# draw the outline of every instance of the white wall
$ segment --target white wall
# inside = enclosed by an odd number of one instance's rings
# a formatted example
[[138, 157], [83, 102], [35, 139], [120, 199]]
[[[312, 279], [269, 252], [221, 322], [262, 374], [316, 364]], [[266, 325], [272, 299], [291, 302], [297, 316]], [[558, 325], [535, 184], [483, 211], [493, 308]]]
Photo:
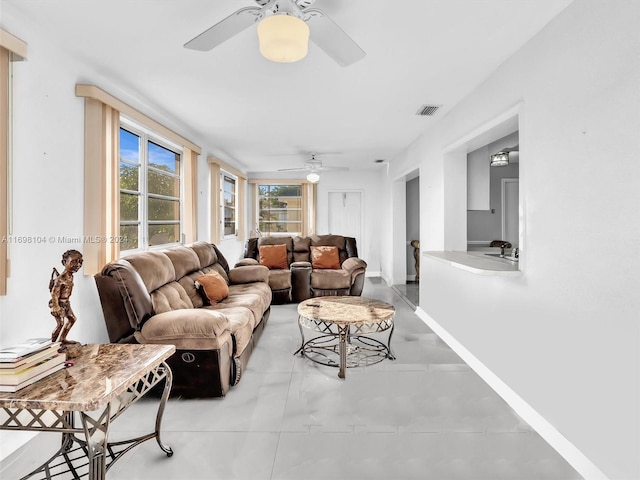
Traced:
[[[433, 128], [391, 162], [399, 168], [389, 174], [388, 189], [393, 190], [393, 179], [412, 164], [421, 168], [421, 250], [444, 250], [460, 237], [459, 225], [453, 225], [447, 216], [457, 217], [459, 208], [448, 195], [448, 188], [456, 189], [456, 173], [443, 149], [520, 103], [520, 206], [523, 225], [522, 278], [481, 277], [422, 257], [420, 296], [421, 311], [458, 342], [558, 431], [552, 442], [588, 478], [632, 479], [640, 478], [640, 320], [639, 272], [640, 268], [640, 163], [638, 159], [640, 123], [640, 1], [578, 0], [571, 5]], [[382, 264], [388, 261], [389, 250], [382, 250]]]
[[[27, 243], [11, 243], [10, 248], [10, 271], [7, 296], [0, 296], [0, 345], [9, 345], [31, 337], [49, 337], [56, 323], [49, 312], [49, 279], [54, 265], [61, 272], [61, 254], [68, 249], [84, 250], [82, 243], [63, 243], [58, 237], [82, 237], [83, 227], [84, 100], [75, 96], [75, 83], [94, 83], [203, 147], [203, 153], [198, 162], [199, 239], [208, 239], [208, 171], [206, 156], [212, 150], [204, 140], [191, 134], [177, 119], [166, 118], [161, 109], [152, 109], [139, 92], [125, 91], [117, 80], [107, 78], [57, 48], [51, 39], [40, 35], [38, 29], [9, 5], [2, 4], [1, 27], [28, 43], [28, 60], [14, 64], [13, 172], [13, 194], [11, 199], [12, 227], [11, 233], [14, 239], [21, 238]], [[109, 342], [94, 280], [81, 270], [75, 277], [71, 305], [78, 319], [68, 338], [85, 343]], [[31, 437], [31, 433], [0, 431], [0, 459], [5, 457]], [[239, 248], [234, 245], [226, 245], [231, 252]]]

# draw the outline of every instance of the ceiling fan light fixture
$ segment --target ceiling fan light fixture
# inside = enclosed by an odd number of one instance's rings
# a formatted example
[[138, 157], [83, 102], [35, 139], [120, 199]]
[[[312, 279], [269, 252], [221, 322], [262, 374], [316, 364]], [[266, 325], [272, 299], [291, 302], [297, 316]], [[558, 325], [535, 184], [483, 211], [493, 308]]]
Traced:
[[307, 56], [310, 30], [307, 24], [301, 19], [293, 15], [281, 14], [277, 14], [263, 18], [258, 25], [257, 30], [259, 41], [259, 49], [261, 54], [267, 59], [275, 62], [290, 63], [298, 61]]
[[316, 172], [310, 172], [306, 177], [308, 181], [312, 183], [316, 183], [319, 181], [320, 177]]
[[509, 165], [509, 152], [501, 151], [497, 153], [490, 156], [490, 166], [495, 167], [505, 166]]

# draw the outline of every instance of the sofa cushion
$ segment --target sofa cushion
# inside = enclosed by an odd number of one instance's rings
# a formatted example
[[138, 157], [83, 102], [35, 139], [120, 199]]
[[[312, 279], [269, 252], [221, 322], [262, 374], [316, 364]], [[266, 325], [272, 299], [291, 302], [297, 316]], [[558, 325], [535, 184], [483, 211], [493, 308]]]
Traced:
[[259, 248], [259, 263], [270, 269], [284, 269], [288, 268], [287, 255], [287, 247], [283, 243], [278, 245], [261, 245]]
[[229, 296], [229, 288], [225, 279], [217, 272], [212, 272], [199, 276], [196, 280], [196, 287], [200, 287], [212, 306]]
[[229, 279], [227, 273], [224, 269], [219, 263], [216, 263], [202, 268], [202, 272], [206, 274], [214, 272], [217, 273], [223, 277], [227, 283], [228, 285], [229, 283]]
[[337, 270], [325, 269], [313, 269], [311, 276], [311, 287], [314, 289], [328, 290], [341, 289], [349, 289], [351, 286], [351, 276], [349, 272], [341, 269]]
[[193, 249], [183, 246], [179, 246], [168, 249], [162, 251], [171, 261], [174, 267], [175, 273], [175, 277], [177, 280], [192, 272], [199, 270], [201, 266], [199, 258]]
[[303, 261], [310, 262], [310, 253], [311, 237], [303, 237], [297, 236], [293, 238], [293, 262], [299, 262]]
[[175, 270], [173, 264], [167, 255], [159, 251], [147, 251], [125, 257], [137, 272], [140, 276], [149, 293], [166, 284], [176, 279]]
[[311, 246], [311, 261], [313, 269], [340, 269], [340, 262], [338, 248], [335, 246]]
[[172, 281], [151, 292], [151, 298], [154, 311], [157, 314], [163, 313], [174, 310], [187, 309], [193, 309], [193, 304], [185, 290], [177, 281]]
[[223, 310], [229, 307], [244, 307], [251, 311], [253, 316], [251, 323], [253, 329], [261, 320], [264, 312], [269, 308], [272, 297], [272, 293], [270, 287], [265, 283], [259, 284], [250, 284], [232, 285], [228, 288], [230, 289], [229, 297], [215, 306], [216, 309]]
[[196, 270], [183, 277], [178, 280], [178, 282], [184, 289], [186, 293], [190, 298], [194, 308], [199, 308], [205, 305], [208, 305], [208, 300], [202, 291], [196, 287], [195, 283], [198, 277], [202, 276], [205, 273], [200, 270]]

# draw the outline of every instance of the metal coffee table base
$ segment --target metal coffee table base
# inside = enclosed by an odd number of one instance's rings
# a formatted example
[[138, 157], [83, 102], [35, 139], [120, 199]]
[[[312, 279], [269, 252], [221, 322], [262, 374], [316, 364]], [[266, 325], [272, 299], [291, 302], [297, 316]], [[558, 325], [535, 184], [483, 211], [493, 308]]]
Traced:
[[329, 334], [320, 336], [304, 341], [304, 333], [301, 328], [301, 334], [304, 342], [295, 354], [299, 353], [312, 361], [326, 366], [339, 367], [339, 378], [345, 378], [345, 368], [363, 367], [376, 364], [385, 359], [396, 360], [390, 348], [390, 343], [393, 332], [392, 328], [386, 345], [376, 339], [362, 335], [350, 335], [348, 326], [338, 328], [339, 332], [335, 334]]

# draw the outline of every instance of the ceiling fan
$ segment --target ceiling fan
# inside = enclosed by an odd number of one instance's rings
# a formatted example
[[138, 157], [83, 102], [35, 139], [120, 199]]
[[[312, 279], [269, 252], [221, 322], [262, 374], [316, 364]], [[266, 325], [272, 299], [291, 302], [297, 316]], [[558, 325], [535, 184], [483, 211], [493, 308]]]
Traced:
[[[245, 7], [238, 10], [184, 44], [184, 48], [206, 51], [210, 50], [254, 24], [258, 24], [271, 17], [278, 17], [289, 16], [301, 20], [307, 25], [310, 39], [328, 55], [342, 66], [347, 66], [363, 58], [366, 54], [362, 48], [356, 43], [329, 17], [322, 11], [316, 8], [309, 8], [316, 0], [255, 0], [258, 6]], [[296, 61], [294, 60], [274, 60], [278, 61]]]
[[347, 171], [350, 169], [347, 167], [334, 167], [324, 166], [321, 161], [316, 159], [314, 154], [312, 154], [310, 159], [305, 162], [304, 166], [300, 167], [280, 169], [277, 171], [308, 171], [307, 180], [313, 183], [319, 182], [319, 172], [329, 170], [338, 170]]

